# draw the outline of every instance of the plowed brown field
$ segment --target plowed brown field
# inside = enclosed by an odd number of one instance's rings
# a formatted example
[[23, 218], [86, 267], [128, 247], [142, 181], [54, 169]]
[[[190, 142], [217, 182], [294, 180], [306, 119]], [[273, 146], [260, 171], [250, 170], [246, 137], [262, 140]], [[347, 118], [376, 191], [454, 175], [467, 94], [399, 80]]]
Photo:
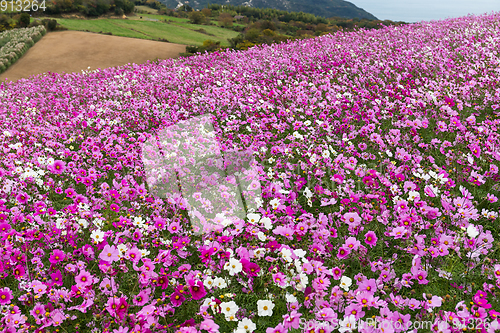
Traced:
[[142, 64], [148, 60], [172, 58], [178, 57], [180, 52], [185, 52], [185, 45], [131, 38], [76, 31], [59, 31], [48, 33], [22, 56], [17, 62], [0, 75], [0, 81], [16, 81], [21, 78], [27, 78], [32, 75], [50, 72], [55, 73], [63, 73], [81, 72], [81, 70], [87, 70], [90, 65], [90, 70], [124, 65], [130, 63]]

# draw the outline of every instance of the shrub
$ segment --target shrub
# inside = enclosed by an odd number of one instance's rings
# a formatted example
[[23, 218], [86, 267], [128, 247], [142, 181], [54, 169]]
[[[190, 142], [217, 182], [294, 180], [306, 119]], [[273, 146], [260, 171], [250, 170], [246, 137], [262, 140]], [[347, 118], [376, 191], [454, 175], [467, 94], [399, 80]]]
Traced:
[[198, 11], [193, 11], [188, 14], [189, 19], [191, 23], [196, 24], [202, 24], [205, 20], [206, 19], [205, 16], [202, 12]]
[[30, 25], [30, 14], [26, 13], [22, 13], [21, 16], [20, 18], [19, 16], [19, 25], [24, 28]]

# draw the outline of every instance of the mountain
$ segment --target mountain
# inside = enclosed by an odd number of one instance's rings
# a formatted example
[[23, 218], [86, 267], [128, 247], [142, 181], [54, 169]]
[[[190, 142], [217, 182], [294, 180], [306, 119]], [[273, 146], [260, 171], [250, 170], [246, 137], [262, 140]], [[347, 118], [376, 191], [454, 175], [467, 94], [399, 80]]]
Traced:
[[186, 4], [195, 9], [201, 9], [205, 7], [209, 4], [215, 4], [239, 6], [246, 6], [258, 8], [270, 8], [294, 12], [300, 12], [309, 13], [327, 18], [332, 17], [356, 18], [377, 19], [375, 16], [356, 6], [350, 2], [341, 0], [247, 0], [186, 0], [159, 0], [169, 8], [176, 8]]

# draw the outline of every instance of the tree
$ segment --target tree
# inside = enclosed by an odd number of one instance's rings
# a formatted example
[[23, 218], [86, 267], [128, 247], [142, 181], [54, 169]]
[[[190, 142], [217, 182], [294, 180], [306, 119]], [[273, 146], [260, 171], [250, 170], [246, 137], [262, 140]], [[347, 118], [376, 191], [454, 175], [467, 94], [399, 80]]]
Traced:
[[218, 18], [220, 24], [224, 27], [229, 28], [227, 27], [232, 27], [233, 23], [233, 18], [231, 14], [227, 13], [221, 13]]
[[21, 27], [25, 27], [29, 26], [30, 22], [30, 15], [28, 13], [24, 12], [20, 15], [19, 22], [19, 23]]
[[198, 11], [193, 11], [188, 14], [189, 19], [191, 23], [196, 24], [202, 24], [205, 20], [205, 16], [202, 12]]
[[317, 24], [315, 30], [318, 31], [323, 32], [327, 31], [328, 28], [326, 24], [322, 23], [318, 23], [320, 24]]
[[181, 12], [192, 12], [193, 10], [194, 9], [190, 6], [186, 4], [187, 5], [183, 5], [178, 8], [178, 11]]
[[211, 17], [212, 13], [211, 9], [207, 8], [203, 8], [201, 11], [205, 17]]
[[255, 42], [259, 36], [260, 34], [260, 30], [256, 28], [252, 28], [248, 30], [247, 30], [245, 34], [246, 35], [246, 39], [251, 42]]

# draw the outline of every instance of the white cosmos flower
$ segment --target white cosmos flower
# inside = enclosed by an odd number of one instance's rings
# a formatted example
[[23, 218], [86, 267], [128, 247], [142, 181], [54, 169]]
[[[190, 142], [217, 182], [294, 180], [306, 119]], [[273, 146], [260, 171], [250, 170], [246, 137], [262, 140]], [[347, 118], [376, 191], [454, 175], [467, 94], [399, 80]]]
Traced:
[[212, 277], [208, 276], [209, 277], [206, 277], [203, 283], [206, 288], [209, 289], [210, 289], [215, 285], [214, 280]]
[[352, 279], [346, 276], [342, 276], [340, 283], [340, 287], [346, 291], [348, 291], [352, 283]]
[[235, 259], [236, 258], [232, 258], [224, 265], [224, 269], [228, 270], [230, 275], [233, 276], [241, 272], [242, 270], [242, 265], [239, 260]]
[[281, 204], [281, 200], [277, 198], [276, 198], [272, 200], [271, 199], [270, 204], [274, 207], [272, 208], [277, 209], [277, 207]]
[[87, 228], [89, 224], [87, 220], [85, 219], [79, 219], [78, 221], [79, 225], [83, 227], [83, 228]]
[[293, 303], [297, 302], [297, 298], [292, 294], [287, 293], [286, 296], [286, 301], [289, 303]]
[[350, 315], [339, 322], [340, 328], [339, 327], [339, 332], [343, 333], [346, 332], [352, 332], [354, 328], [355, 330], [356, 328], [356, 320], [355, 316], [351, 314], [352, 315]]
[[103, 241], [105, 233], [101, 230], [99, 229], [97, 229], [93, 231], [90, 236], [93, 240], [94, 242], [101, 243], [99, 242]]
[[256, 330], [256, 324], [252, 322], [253, 321], [247, 318], [244, 318], [240, 321], [239, 321], [236, 333], [250, 333]]
[[268, 217], [264, 217], [259, 221], [262, 223], [266, 229], [270, 230], [272, 227], [271, 219]]
[[247, 215], [247, 217], [250, 223], [255, 224], [253, 223], [258, 223], [260, 219], [260, 215], [259, 214], [251, 213]]
[[227, 287], [227, 283], [226, 282], [223, 278], [219, 277], [216, 277], [213, 282], [214, 282], [214, 285], [221, 289], [225, 288]]
[[478, 235], [479, 235], [479, 231], [477, 229], [474, 225], [470, 224], [467, 228], [467, 233], [469, 237], [474, 238]]
[[274, 304], [272, 301], [268, 300], [259, 300], [258, 302], [257, 300], [258, 311], [258, 315], [261, 316], [272, 316], [273, 312]]
[[234, 316], [239, 309], [239, 308], [235, 302], [233, 301], [229, 301], [231, 302], [224, 302], [220, 303], [221, 311], [226, 317], [229, 316]]
[[420, 198], [420, 193], [416, 191], [409, 191], [408, 194], [408, 200], [411, 201], [412, 201], [417, 198]]

